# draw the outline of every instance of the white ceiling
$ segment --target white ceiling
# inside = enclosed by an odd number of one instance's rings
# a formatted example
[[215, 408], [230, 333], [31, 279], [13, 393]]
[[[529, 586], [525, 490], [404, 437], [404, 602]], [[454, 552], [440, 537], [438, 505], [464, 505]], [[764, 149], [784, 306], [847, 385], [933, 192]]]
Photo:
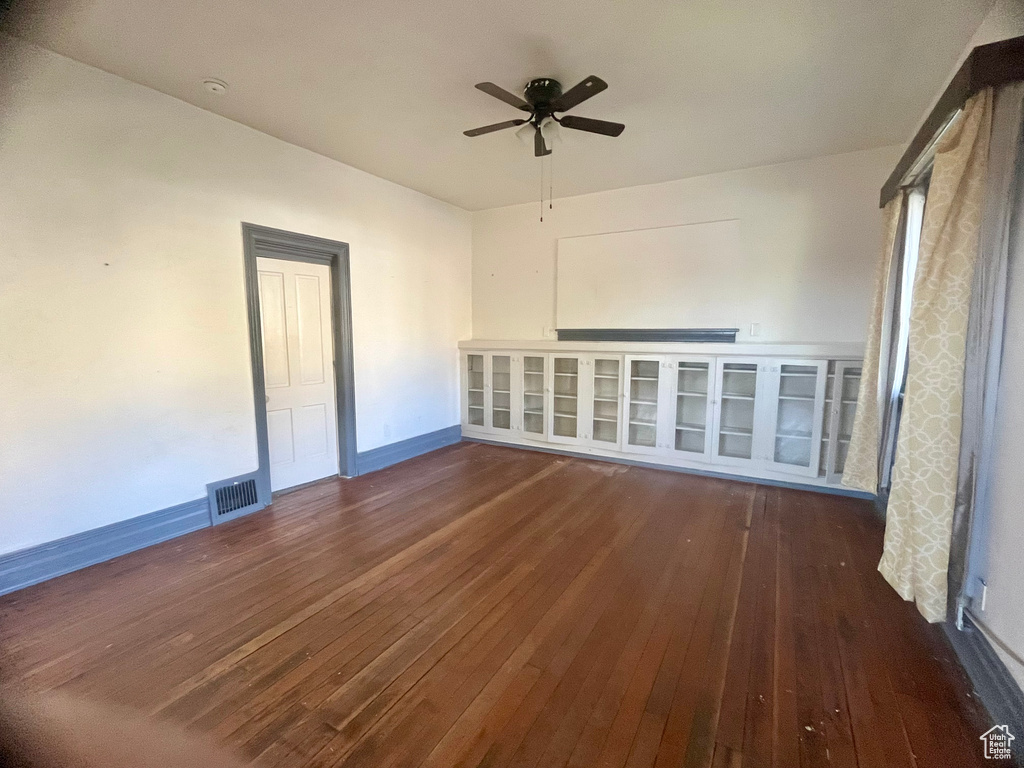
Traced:
[[[472, 88], [485, 79], [517, 92], [531, 77], [554, 76], [567, 88], [592, 73], [607, 81], [610, 88], [572, 112], [627, 124], [619, 139], [565, 130], [553, 157], [556, 197], [905, 142], [991, 4], [991, 0], [764, 0], [752, 3], [706, 0], [233, 0], [170, 2], [166, 0], [64, 0], [64, 10], [26, 16], [17, 33], [59, 53], [146, 85], [295, 144], [471, 210], [536, 200], [539, 193], [539, 162], [511, 131], [467, 139], [462, 130], [517, 117], [520, 112]], [[226, 80], [230, 91], [219, 98], [203, 91], [200, 81], [211, 76]]]

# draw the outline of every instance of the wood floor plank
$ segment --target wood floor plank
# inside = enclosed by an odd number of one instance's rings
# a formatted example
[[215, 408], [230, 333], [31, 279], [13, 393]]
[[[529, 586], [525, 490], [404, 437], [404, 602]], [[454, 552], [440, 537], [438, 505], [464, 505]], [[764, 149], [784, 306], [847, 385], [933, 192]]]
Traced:
[[985, 720], [944, 637], [895, 595], [877, 572], [883, 526], [864, 501], [464, 442], [360, 478], [327, 480], [277, 497], [269, 509], [0, 598], [0, 643], [16, 679], [29, 690], [65, 692], [132, 706], [209, 735], [260, 766], [382, 768], [704, 768], [895, 767], [983, 766], [977, 734]]

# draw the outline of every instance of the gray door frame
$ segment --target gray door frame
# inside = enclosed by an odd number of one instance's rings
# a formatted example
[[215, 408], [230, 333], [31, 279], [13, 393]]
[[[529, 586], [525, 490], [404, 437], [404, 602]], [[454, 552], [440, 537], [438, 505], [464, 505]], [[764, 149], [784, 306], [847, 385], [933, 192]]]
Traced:
[[269, 446], [257, 261], [261, 257], [328, 265], [331, 274], [332, 321], [338, 429], [339, 475], [356, 476], [356, 449], [353, 339], [351, 305], [351, 288], [348, 244], [242, 222], [245, 282], [258, 449], [257, 491], [261, 503], [270, 504], [272, 496], [270, 474]]

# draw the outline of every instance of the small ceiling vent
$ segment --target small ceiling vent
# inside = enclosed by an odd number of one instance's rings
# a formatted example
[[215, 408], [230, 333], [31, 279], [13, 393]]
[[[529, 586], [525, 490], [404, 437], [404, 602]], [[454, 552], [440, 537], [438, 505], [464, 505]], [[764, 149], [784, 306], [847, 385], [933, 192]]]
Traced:
[[210, 509], [211, 521], [214, 525], [260, 509], [264, 506], [258, 498], [256, 479], [256, 473], [250, 473], [207, 485]]

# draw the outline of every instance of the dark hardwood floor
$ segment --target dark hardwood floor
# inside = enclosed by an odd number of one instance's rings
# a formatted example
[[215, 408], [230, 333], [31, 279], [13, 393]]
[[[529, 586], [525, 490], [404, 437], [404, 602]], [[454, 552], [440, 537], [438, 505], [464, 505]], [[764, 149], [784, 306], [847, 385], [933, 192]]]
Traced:
[[475, 444], [463, 443], [358, 479], [325, 481], [279, 498], [268, 511], [197, 533], [1, 598], [0, 646], [9, 652], [16, 675], [35, 690], [62, 689], [135, 707], [208, 733], [259, 764], [269, 766], [590, 767], [693, 766], [981, 766], [981, 714], [942, 634], [888, 588], [876, 571], [883, 528], [864, 501]]

